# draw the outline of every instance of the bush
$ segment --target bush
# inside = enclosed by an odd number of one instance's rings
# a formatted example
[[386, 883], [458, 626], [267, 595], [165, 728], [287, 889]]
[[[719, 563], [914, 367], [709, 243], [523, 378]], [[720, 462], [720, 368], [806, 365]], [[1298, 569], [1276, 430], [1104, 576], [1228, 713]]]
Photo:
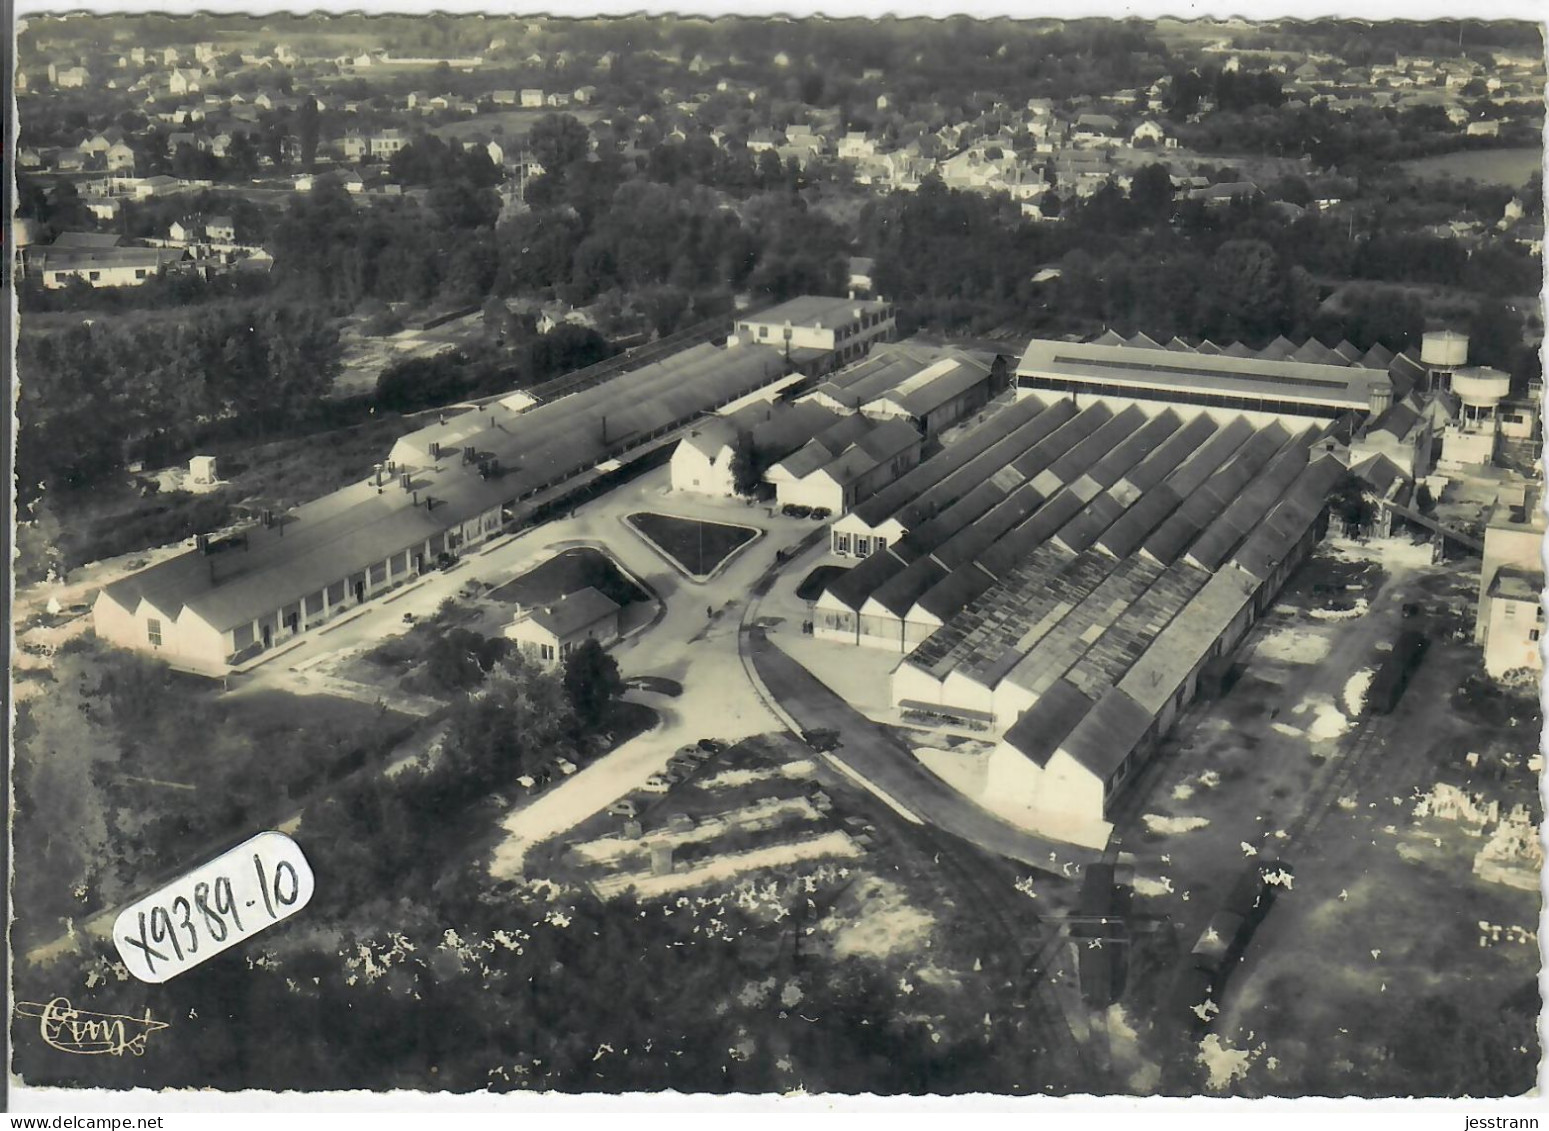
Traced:
[[203, 495], [175, 492], [154, 496], [132, 511], [98, 520], [76, 538], [70, 539], [65, 551], [65, 565], [69, 568], [153, 547], [179, 542], [199, 533], [211, 532], [229, 524], [233, 518], [233, 504], [220, 492]]

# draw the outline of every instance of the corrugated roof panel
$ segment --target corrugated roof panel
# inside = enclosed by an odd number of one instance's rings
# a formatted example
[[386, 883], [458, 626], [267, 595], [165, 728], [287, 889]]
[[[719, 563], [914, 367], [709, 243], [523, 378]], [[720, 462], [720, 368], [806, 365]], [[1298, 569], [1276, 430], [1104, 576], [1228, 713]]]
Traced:
[[1240, 416], [1232, 419], [1228, 424], [1211, 435], [1203, 445], [1163, 480], [1186, 500], [1254, 434], [1254, 428], [1246, 418]]
[[1059, 749], [1090, 772], [1099, 780], [1106, 783], [1140, 743], [1151, 726], [1155, 713], [1146, 710], [1118, 689], [1111, 689], [1082, 719], [1067, 737], [1060, 743]]
[[1199, 414], [1186, 421], [1152, 452], [1127, 472], [1113, 488], [1114, 495], [1123, 501], [1128, 496], [1138, 496], [1152, 489], [1190, 457], [1200, 450], [1217, 429], [1216, 421], [1204, 414]]
[[1108, 495], [1103, 494], [1095, 497], [1075, 516], [1062, 527], [1056, 536], [1057, 542], [1073, 553], [1080, 553], [1092, 546], [1096, 541], [1124, 512], [1122, 505]]
[[1013, 461], [1077, 415], [1077, 411], [1071, 400], [1060, 400], [991, 446], [901, 509], [896, 515], [905, 528], [912, 529], [943, 511], [991, 476], [998, 469]]
[[1094, 700], [1083, 694], [1068, 682], [1060, 679], [1008, 728], [1002, 741], [1042, 768], [1064, 740], [1094, 706]]
[[1067, 484], [1096, 464], [1103, 456], [1111, 452], [1146, 421], [1145, 411], [1135, 405], [1131, 405], [1103, 424], [1051, 464], [1047, 470], [1063, 484]]
[[1147, 536], [1159, 526], [1178, 506], [1180, 501], [1176, 493], [1163, 484], [1148, 491], [1126, 510], [1097, 540], [1097, 545], [1117, 558], [1125, 558], [1137, 551]]
[[919, 496], [992, 446], [1035, 418], [1043, 409], [1043, 403], [1036, 397], [1024, 397], [1001, 409], [982, 424], [967, 431], [952, 443], [857, 506], [852, 513], [873, 530]]
[[1113, 417], [1112, 410], [1101, 404], [1094, 404], [1076, 414], [1047, 436], [1017, 457], [1012, 464], [1020, 475], [1029, 480], [1033, 480], [1053, 463], [1064, 456], [1089, 437]]
[[1206, 569], [1215, 570], [1273, 507], [1306, 466], [1308, 453], [1303, 445], [1292, 443], [1280, 452], [1242, 489], [1236, 493], [1224, 510], [1205, 530], [1189, 549], [1187, 558]]
[[1183, 610], [1169, 623], [1116, 686], [1154, 716], [1161, 711], [1193, 669], [1214, 647], [1226, 629], [1251, 598], [1257, 587], [1258, 581], [1242, 570], [1229, 566], [1211, 577]]
[[980, 567], [991, 576], [999, 578], [1005, 576], [1019, 561], [1044, 543], [1049, 542], [1062, 526], [1081, 511], [1083, 504], [1079, 497], [1062, 490], [1017, 527], [1003, 535], [997, 543], [982, 554], [979, 560]]
[[830, 594], [850, 609], [859, 610], [871, 594], [888, 579], [904, 570], [906, 564], [892, 553], [890, 547], [889, 551], [873, 554], [828, 584], [826, 588]]

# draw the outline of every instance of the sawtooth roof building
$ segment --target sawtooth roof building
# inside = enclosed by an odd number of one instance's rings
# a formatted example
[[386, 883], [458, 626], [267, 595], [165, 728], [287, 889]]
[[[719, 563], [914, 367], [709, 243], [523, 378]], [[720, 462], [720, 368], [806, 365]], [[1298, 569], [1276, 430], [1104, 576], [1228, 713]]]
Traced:
[[1385, 407], [1409, 392], [1423, 371], [1412, 356], [1393, 354], [1379, 345], [1364, 352], [1345, 341], [1332, 348], [1312, 339], [1299, 346], [1281, 337], [1258, 351], [1237, 343], [1222, 348], [1206, 340], [1195, 347], [1177, 338], [1163, 345], [1140, 333], [1127, 339], [1110, 330], [1094, 341], [1081, 343], [1042, 339], [1031, 340], [1016, 369], [1018, 388], [1035, 393], [1073, 396], [1083, 405], [1094, 400], [1156, 402], [1277, 417], [1329, 419], [1348, 412], [1371, 412], [1375, 395]]
[[891, 675], [893, 705], [907, 721], [980, 730], [998, 742], [989, 762], [989, 790], [1022, 803], [1041, 832], [1096, 845], [1107, 836], [1106, 814], [1122, 786], [1200, 686], [1220, 677], [1242, 637], [1324, 532], [1326, 495], [1345, 471], [1344, 447], [1326, 442], [1331, 425], [1306, 417], [1275, 418], [1198, 406], [1029, 396], [1001, 410], [831, 527], [831, 546], [862, 561], [830, 583], [813, 606], [814, 634], [820, 639], [892, 650], [902, 659]]

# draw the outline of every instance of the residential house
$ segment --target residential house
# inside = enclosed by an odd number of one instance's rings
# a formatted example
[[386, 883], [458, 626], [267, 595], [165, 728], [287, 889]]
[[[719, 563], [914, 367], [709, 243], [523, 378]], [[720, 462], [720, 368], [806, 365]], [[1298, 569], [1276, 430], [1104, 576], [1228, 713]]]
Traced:
[[68, 68], [58, 69], [55, 73], [53, 80], [55, 87], [59, 89], [82, 89], [90, 82], [90, 73], [85, 67], [76, 66]]
[[158, 275], [161, 269], [184, 259], [187, 253], [182, 249], [128, 247], [50, 247], [42, 249], [36, 261], [45, 289], [61, 289], [76, 280], [84, 281], [93, 287], [102, 288], [141, 285]]
[[82, 202], [95, 218], [102, 221], [110, 221], [117, 218], [122, 209], [122, 200], [116, 197], [93, 194], [83, 194], [81, 198]]
[[171, 94], [180, 96], [200, 91], [202, 83], [202, 78], [199, 71], [191, 69], [175, 69], [168, 75], [168, 89]]
[[211, 216], [204, 225], [204, 234], [210, 241], [218, 243], [234, 243], [236, 239], [236, 231], [232, 218], [228, 215]]
[[1160, 148], [1175, 148], [1178, 144], [1177, 139], [1168, 136], [1162, 126], [1154, 120], [1148, 119], [1137, 125], [1131, 134], [1131, 143], [1137, 146], [1148, 145]]
[[370, 153], [370, 145], [367, 138], [356, 132], [349, 132], [340, 141], [340, 152], [344, 160], [358, 162]]
[[1075, 145], [1090, 147], [1114, 144], [1118, 140], [1119, 128], [1117, 120], [1110, 115], [1094, 113], [1083, 113], [1076, 119], [1072, 140]]
[[597, 87], [590, 85], [585, 85], [576, 89], [573, 94], [573, 100], [580, 105], [588, 105], [595, 100], [597, 93]]
[[752, 131], [747, 138], [746, 145], [751, 152], [759, 152], [776, 149], [780, 140], [773, 130], [765, 128], [760, 128]]
[[515, 106], [518, 101], [518, 94], [516, 90], [496, 90], [492, 92], [491, 98], [494, 105], [499, 106]]
[[169, 226], [169, 238], [175, 241], [186, 243], [197, 240], [200, 232], [201, 222], [198, 217], [174, 220]]
[[877, 143], [863, 132], [850, 131], [846, 133], [837, 146], [837, 156], [842, 159], [853, 160], [874, 156], [877, 151]]
[[409, 136], [402, 130], [390, 128], [371, 135], [367, 142], [370, 155], [374, 158], [381, 160], [388, 159], [411, 143]]
[[562, 108], [570, 105], [570, 94], [563, 92], [556, 92], [547, 94], [544, 100], [546, 106], [553, 108]]
[[544, 91], [538, 88], [525, 88], [520, 91], [520, 107], [526, 109], [541, 109], [545, 106]]
[[1500, 124], [1498, 120], [1481, 120], [1479, 121], [1472, 121], [1467, 124], [1465, 132], [1468, 137], [1498, 137]]

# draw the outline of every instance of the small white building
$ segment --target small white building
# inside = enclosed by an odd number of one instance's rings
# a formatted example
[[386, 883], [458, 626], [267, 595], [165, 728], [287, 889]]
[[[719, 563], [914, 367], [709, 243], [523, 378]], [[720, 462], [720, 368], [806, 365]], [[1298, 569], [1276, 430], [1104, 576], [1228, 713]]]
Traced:
[[544, 107], [545, 103], [544, 91], [539, 88], [525, 88], [520, 91], [520, 106], [525, 109], [540, 109]]
[[1542, 602], [1545, 576], [1543, 572], [1505, 566], [1497, 571], [1487, 593], [1485, 652], [1485, 669], [1492, 678], [1499, 678], [1511, 671], [1523, 669], [1542, 670], [1543, 665], [1540, 639], [1546, 622]]
[[518, 645], [524, 653], [545, 664], [556, 665], [562, 663], [572, 650], [591, 638], [605, 645], [617, 639], [620, 632], [620, 606], [597, 589], [588, 587], [534, 610], [506, 627], [504, 634]]

